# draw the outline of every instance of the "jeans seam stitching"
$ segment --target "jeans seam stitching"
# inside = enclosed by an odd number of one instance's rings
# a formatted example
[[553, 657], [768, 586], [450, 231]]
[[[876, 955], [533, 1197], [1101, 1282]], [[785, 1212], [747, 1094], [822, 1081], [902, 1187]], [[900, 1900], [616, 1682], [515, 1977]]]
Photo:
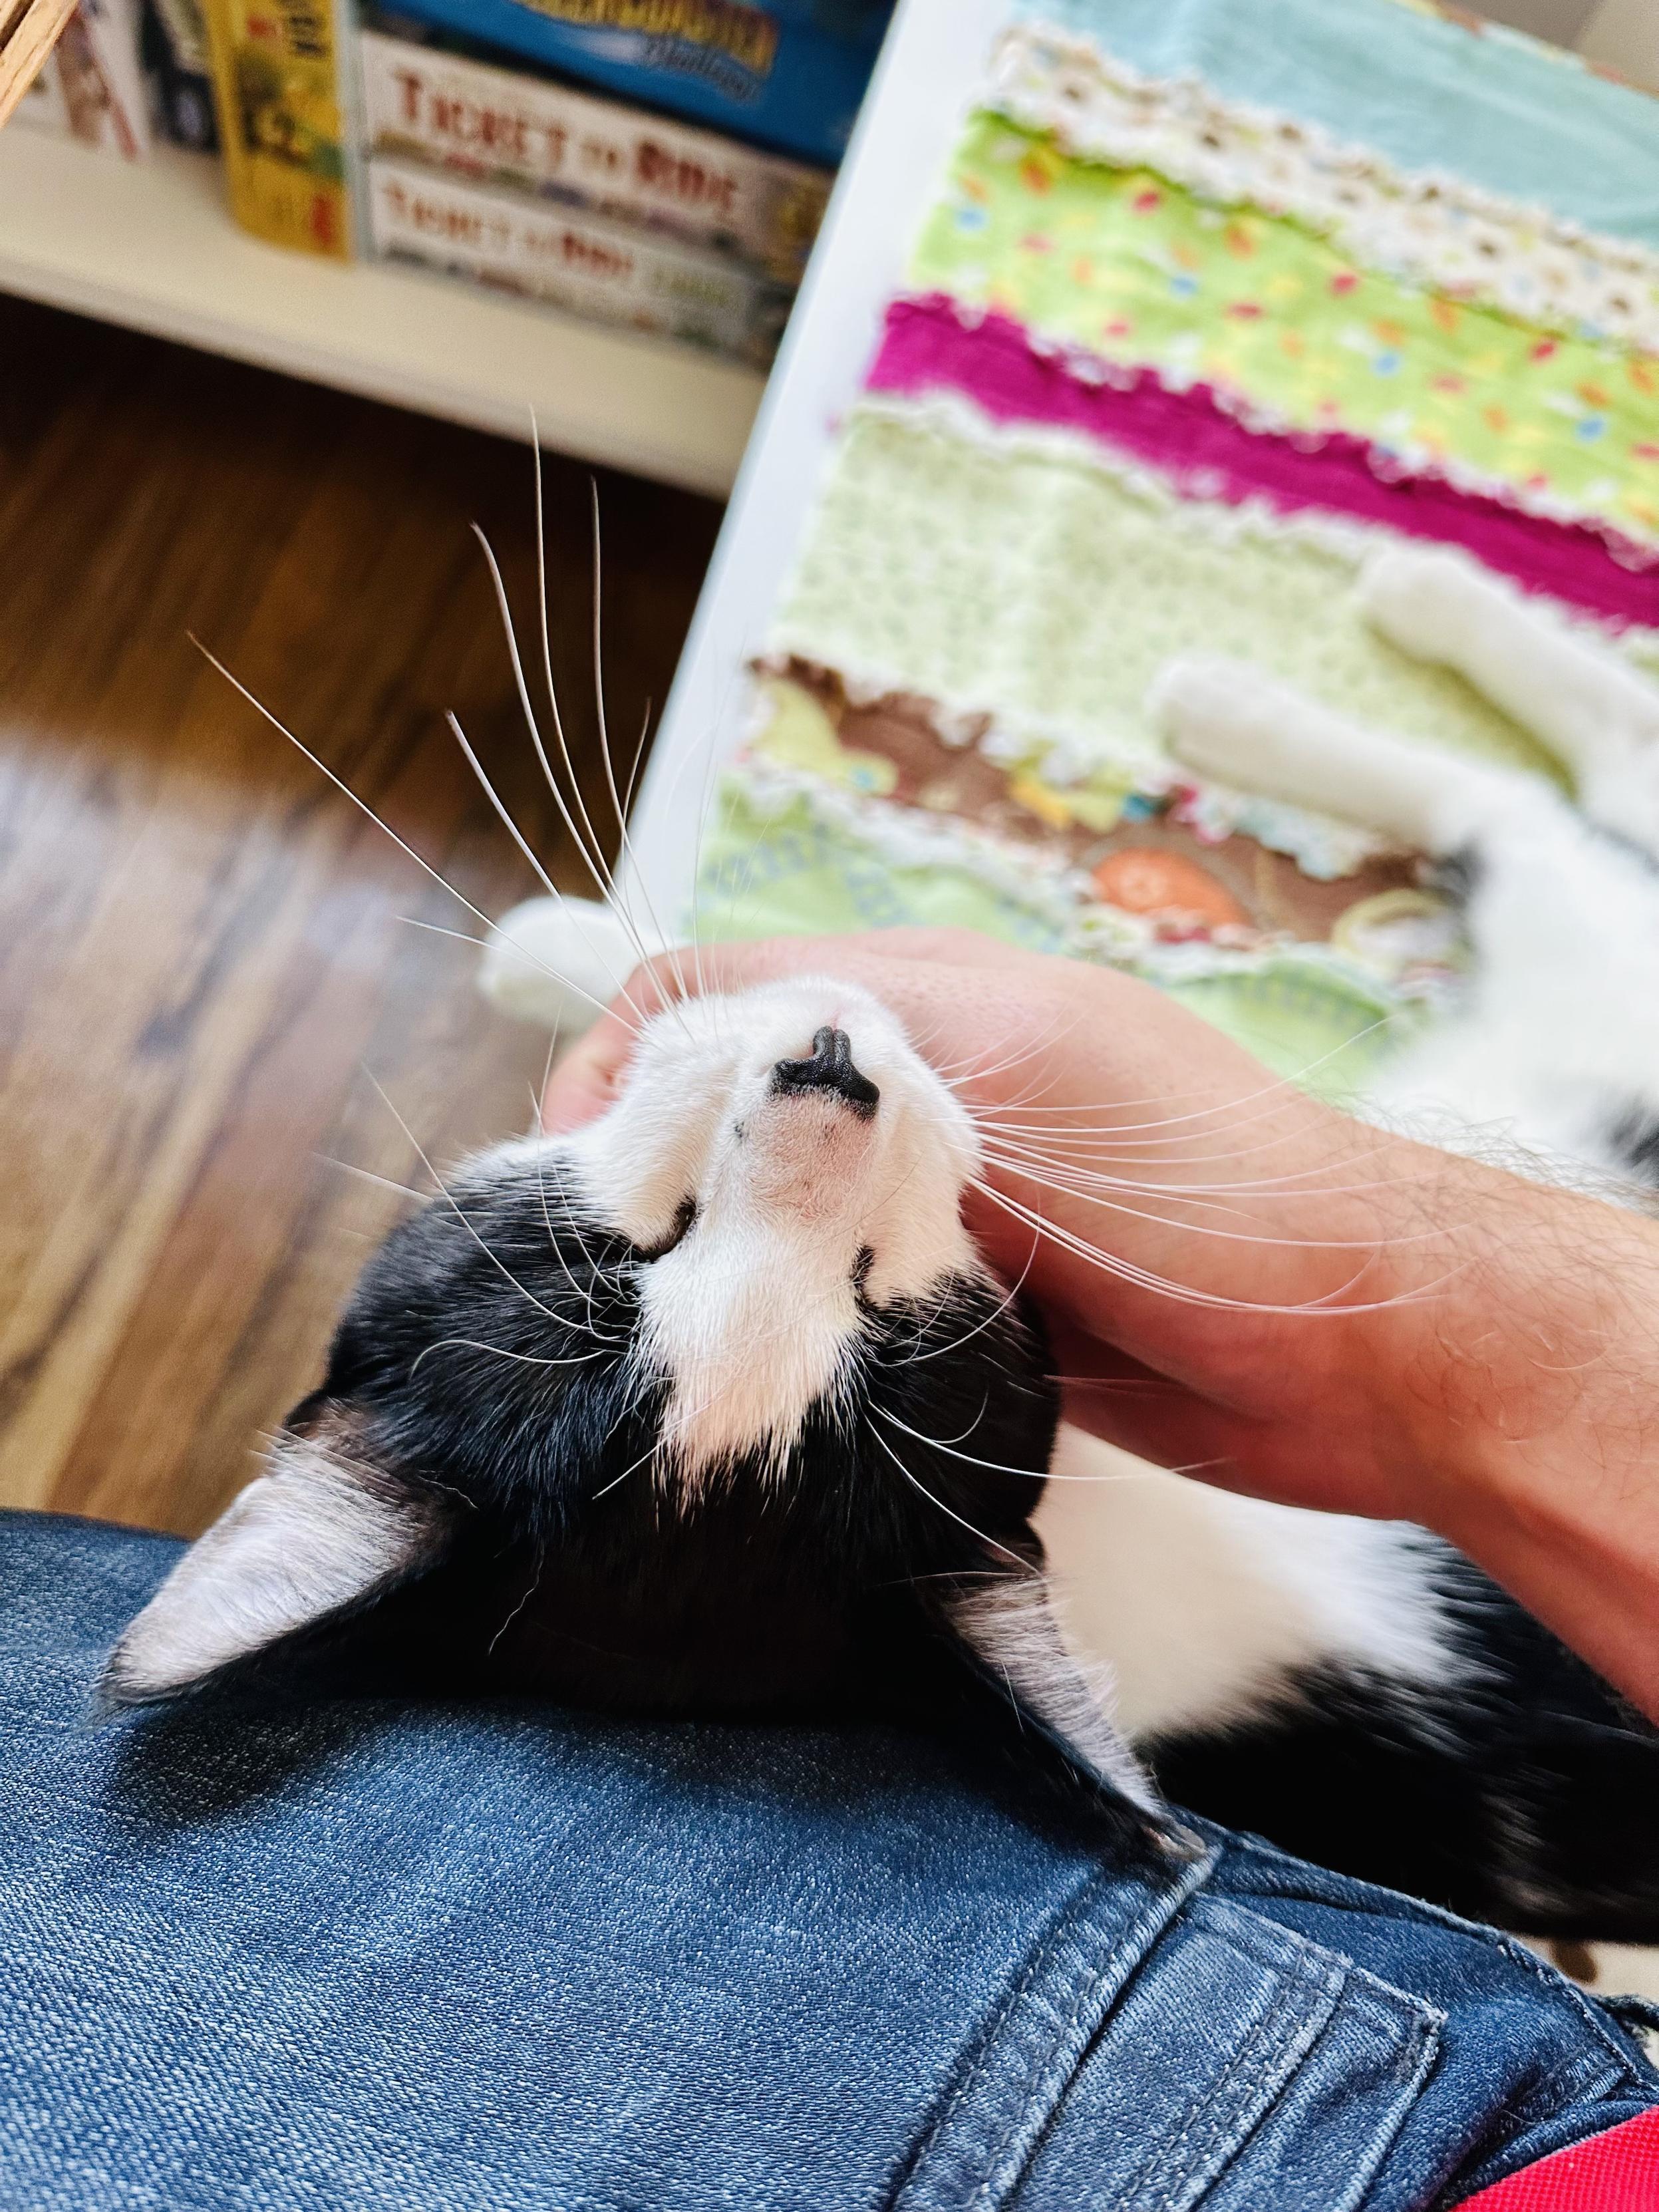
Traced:
[[[1328, 1972], [1308, 1973], [1298, 1965], [1286, 1974], [1277, 1996], [1229, 2059], [1209, 2097], [1191, 2104], [1181, 2132], [1164, 2154], [1169, 2169], [1161, 2192], [1149, 2212], [1168, 2212], [1212, 2150], [1218, 2136], [1231, 2128], [1254, 2084], [1245, 2078], [1245, 2068], [1269, 2043], [1292, 2049], [1296, 2039], [1283, 2036], [1283, 2024], [1295, 2005], [1304, 2020], [1308, 2010], [1296, 2002], [1310, 1995], [1328, 1996], [1332, 2001], [1324, 2015], [1328, 2020], [1340, 1987]], [[1130, 2189], [1139, 2191], [1152, 2172], [1158, 2153], [1154, 2150], [1134, 2177]], [[1202, 2122], [1207, 2122], [1194, 2152], [1177, 2166], [1174, 2163]]]

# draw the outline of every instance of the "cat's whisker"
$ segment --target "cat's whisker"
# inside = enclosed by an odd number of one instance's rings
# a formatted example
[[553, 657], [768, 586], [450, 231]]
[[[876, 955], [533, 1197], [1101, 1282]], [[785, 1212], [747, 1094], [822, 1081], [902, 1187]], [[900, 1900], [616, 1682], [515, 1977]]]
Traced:
[[1001, 1554], [1027, 1576], [1040, 1582], [1043, 1577], [1031, 1562], [992, 1538], [945, 1504], [915, 1476], [866, 1418], [866, 1425], [875, 1442], [896, 1466], [902, 1477], [936, 1508], [989, 1549]]
[[393, 1179], [325, 1153], [318, 1152], [312, 1156], [320, 1162], [390, 1191], [424, 1204], [430, 1194]]
[[1196, 1307], [1263, 1316], [1317, 1316], [1340, 1317], [1395, 1309], [1435, 1296], [1460, 1270], [1452, 1270], [1437, 1283], [1377, 1301], [1340, 1303], [1363, 1277], [1370, 1261], [1343, 1285], [1319, 1298], [1288, 1304], [1240, 1299], [1184, 1285], [1107, 1253], [1053, 1223], [977, 1178], [972, 1186], [994, 1205], [1038, 1231], [1040, 1234], [1079, 1260], [1121, 1281]]
[[[1304, 1066], [1295, 1077], [1280, 1078], [1256, 1090], [1183, 1113], [1143, 1122], [1109, 1124], [1116, 1136], [1161, 1132], [1188, 1122], [1209, 1120], [1218, 1115], [1229, 1115], [1257, 1101], [1304, 1090], [1310, 1078], [1336, 1058], [1389, 1025], [1380, 1018]], [[1121, 1111], [1152, 1105], [1178, 1103], [1180, 1097], [1203, 1097], [1202, 1092], [1134, 1099], [1064, 1103], [1049, 1107], [1028, 1105], [1020, 1109], [1029, 1113], [1115, 1115]]]
[[[969, 1101], [968, 1107], [977, 1126], [1024, 1140], [1044, 1145], [1052, 1152], [1118, 1160], [1121, 1164], [1154, 1166], [1167, 1159], [1171, 1165], [1214, 1164], [1247, 1156], [1245, 1149], [1234, 1142], [1222, 1154], [1196, 1155], [1175, 1148], [1217, 1140], [1221, 1135], [1255, 1129], [1279, 1110], [1273, 1104], [1258, 1107], [1255, 1111], [1233, 1113], [1224, 1127], [1189, 1131], [1180, 1137], [1121, 1138], [1109, 1122], [1073, 1131], [1052, 1131], [1012, 1116], [992, 1115]], [[1297, 1141], [1302, 1132], [1288, 1126], [1261, 1142], [1255, 1150], [1267, 1150]]]
[[608, 1273], [595, 1267], [579, 1233], [571, 1228], [589, 1268], [591, 1279], [587, 1284], [578, 1283], [558, 1243], [545, 1200], [545, 1192], [538, 1172], [538, 1187], [542, 1199], [543, 1217], [556, 1260], [574, 1295], [583, 1300], [586, 1319], [570, 1324], [592, 1338], [596, 1344], [619, 1357], [627, 1350], [629, 1340], [626, 1335], [618, 1336], [601, 1328], [595, 1317], [595, 1285], [610, 1282], [613, 1290], [616, 1283]]
[[932, 1061], [935, 1073], [953, 1087], [988, 1081], [1040, 1055], [1061, 1036], [1067, 1035], [1077, 1026], [1077, 1017], [1063, 1018], [1058, 1012], [1040, 1034], [1017, 1052], [999, 1060], [988, 1060], [983, 1054]]
[[871, 1409], [878, 1417], [915, 1440], [949, 1456], [991, 1472], [1006, 1474], [1036, 1481], [1047, 1480], [1045, 1471], [1025, 1468], [1018, 1468], [993, 1462], [957, 1449], [955, 1443], [928, 1437], [903, 1422], [881, 1407], [874, 1406]]
[[[404, 915], [398, 918], [404, 925], [483, 949], [487, 949], [489, 940], [428, 921], [418, 917]], [[544, 963], [526, 952], [525, 956], [558, 984], [562, 992], [568, 992], [585, 1000], [599, 1015], [609, 1011], [606, 1004], [573, 981], [558, 975]]]
[[[1255, 1145], [1233, 1146], [1222, 1152], [1163, 1160], [1144, 1157], [1126, 1158], [1103, 1145], [1076, 1145], [1051, 1138], [1048, 1134], [975, 1116], [975, 1127], [994, 1139], [1080, 1174], [1096, 1172], [1085, 1164], [1091, 1159], [1113, 1161], [1119, 1166], [1138, 1170], [1142, 1175], [1162, 1166], [1184, 1175], [1192, 1169], [1211, 1166], [1231, 1166], [1295, 1141], [1299, 1133], [1287, 1130]], [[1388, 1148], [1381, 1138], [1373, 1145], [1277, 1176], [1251, 1179], [1230, 1178], [1224, 1186], [1182, 1185], [1192, 1188], [1224, 1188], [1230, 1190], [1277, 1188], [1294, 1182], [1310, 1182], [1316, 1177], [1342, 1170]], [[1386, 1183], [1341, 1186], [1346, 1192], [1386, 1187]], [[1329, 1195], [1332, 1186], [1320, 1186]]]
[[644, 708], [640, 735], [633, 752], [623, 795], [622, 810], [624, 816], [630, 816], [639, 772], [646, 756], [654, 702], [647, 696]]
[[1164, 1377], [1150, 1376], [1085, 1376], [1053, 1373], [1048, 1379], [1064, 1389], [1089, 1389], [1104, 1391], [1170, 1391], [1181, 1387]]
[[586, 1364], [611, 1356], [605, 1350], [561, 1358], [526, 1354], [476, 1339], [459, 1336], [441, 1339], [424, 1347], [410, 1366], [410, 1375], [416, 1375], [427, 1358], [445, 1349], [462, 1347], [519, 1364], [540, 1368], [566, 1368]]
[[[691, 1424], [715, 1403], [721, 1393], [717, 1392], [714, 1397], [677, 1417], [672, 1425], [661, 1431], [647, 1451], [599, 1490], [590, 1493], [590, 1502], [597, 1501], [618, 1487], [631, 1475], [662, 1455], [666, 1446], [678, 1439]], [[630, 1412], [637, 1410], [639, 1400], [650, 1379], [642, 1372], [637, 1377]]]
[[[1055, 1179], [1039, 1179], [1020, 1162], [1003, 1159], [992, 1151], [985, 1154], [988, 1164], [1003, 1166], [1019, 1177], [1080, 1203], [1176, 1230], [1182, 1233], [1222, 1238], [1235, 1242], [1297, 1249], [1363, 1250], [1376, 1253], [1401, 1245], [1440, 1238], [1451, 1232], [1440, 1227], [1382, 1237], [1338, 1238], [1303, 1236], [1283, 1237], [1189, 1220], [1181, 1220]], [[1223, 1211], [1242, 1211], [1236, 1208], [1221, 1208], [1207, 1199], [1190, 1199], [1181, 1190], [1152, 1189], [1141, 1194]]]
[[545, 1152], [538, 1146], [536, 1157], [537, 1182], [543, 1218], [552, 1250], [574, 1291], [585, 1298], [587, 1310], [586, 1329], [597, 1340], [617, 1348], [624, 1340], [617, 1340], [599, 1329], [594, 1318], [593, 1284], [618, 1279], [622, 1270], [606, 1271], [595, 1262], [572, 1212], [567, 1212], [567, 1224], [576, 1243], [589, 1271], [590, 1281], [586, 1286], [577, 1284], [562, 1250], [550, 1218], [544, 1170]]
[[513, 1623], [523, 1612], [539, 1587], [545, 1565], [545, 1547], [538, 1544], [534, 1573], [524, 1593], [502, 1621], [486, 1649], [485, 1658], [491, 1656]]
[[[1139, 1171], [1132, 1175], [1110, 1173], [1066, 1155], [1066, 1148], [1045, 1146], [990, 1130], [981, 1129], [981, 1152], [1017, 1169], [1024, 1165], [1033, 1177], [1070, 1188], [1113, 1189], [1139, 1195], [1194, 1195], [1202, 1198], [1249, 1194], [1261, 1187], [1273, 1188], [1278, 1179], [1240, 1177], [1216, 1184], [1185, 1179], [1188, 1165], [1211, 1165], [1211, 1162], [1121, 1163]], [[1250, 1156], [1249, 1149], [1224, 1158], [1224, 1164]], [[1147, 1171], [1164, 1164], [1168, 1173], [1155, 1177]]]
[[[1012, 1115], [994, 1113], [969, 1101], [969, 1109], [980, 1126], [994, 1128], [1046, 1144], [1056, 1150], [1066, 1148], [1127, 1158], [1130, 1155], [1148, 1158], [1153, 1163], [1178, 1148], [1216, 1140], [1220, 1135], [1255, 1127], [1279, 1110], [1272, 1103], [1245, 1112], [1243, 1104], [1215, 1109], [1227, 1117], [1221, 1126], [1193, 1129], [1178, 1135], [1139, 1136], [1124, 1133], [1110, 1121], [1069, 1130], [1047, 1128]], [[1286, 1128], [1267, 1141], [1269, 1146], [1294, 1141], [1297, 1132]], [[1225, 1157], [1232, 1158], [1238, 1148], [1231, 1146]]]
[[[1202, 1183], [1146, 1181], [1110, 1176], [1058, 1164], [1039, 1152], [998, 1144], [981, 1146], [981, 1158], [1021, 1180], [1087, 1203], [1104, 1203], [1098, 1194], [1104, 1192], [1195, 1206], [1204, 1211], [1231, 1213], [1246, 1219], [1254, 1218], [1250, 1207], [1239, 1201], [1249, 1200], [1260, 1204], [1370, 1194], [1398, 1186], [1386, 1178], [1363, 1184], [1288, 1187], [1306, 1182], [1299, 1175]], [[1457, 1224], [1443, 1224], [1424, 1231], [1342, 1241], [1370, 1245], [1421, 1241], [1425, 1237], [1455, 1234]], [[1298, 1237], [1284, 1242], [1310, 1243], [1318, 1241]]]
[[446, 710], [445, 721], [470, 768], [502, 824], [542, 884], [545, 893], [553, 898], [559, 896], [553, 880], [501, 799], [465, 734], [463, 726], [453, 710]]
[[618, 995], [640, 1019], [640, 1010], [607, 959], [595, 949], [591, 938], [577, 919], [500, 797], [468, 739], [456, 714], [449, 710], [445, 720], [471, 770], [507, 832], [543, 884], [545, 893], [562, 907], [567, 922], [611, 978]]
[[[628, 828], [628, 811], [649, 726], [648, 705], [630, 771], [628, 802], [618, 796], [611, 755], [605, 698], [602, 653], [602, 561], [597, 482], [590, 478], [593, 532], [592, 634], [594, 695], [600, 762], [617, 823], [622, 854], [645, 897], [647, 913], [659, 940], [668, 943], [651, 902], [642, 872], [634, 866]], [[551, 664], [542, 454], [532, 408], [538, 615], [544, 679], [562, 763], [595, 854], [603, 859], [603, 845], [584, 800], [565, 734]], [[646, 956], [642, 937], [624, 909], [613, 872], [606, 863], [605, 895], [627, 931], [642, 963]], [[683, 996], [684, 984], [675, 954], [672, 969]], [[551, 785], [551, 771], [538, 742], [537, 750]]]
[[629, 833], [627, 811], [618, 793], [611, 756], [605, 691], [603, 654], [603, 565], [600, 511], [597, 480], [590, 477], [592, 552], [592, 679], [601, 765], [617, 824], [622, 860], [629, 866], [630, 884], [637, 885], [655, 937], [664, 947], [680, 999], [687, 995], [678, 947], [661, 923], [650, 896], [646, 872], [637, 866]]
[[567, 1326], [562, 1318], [549, 1308], [522, 1284], [483, 1238], [441, 1176], [398, 1109], [371, 1070], [365, 1068], [365, 1074], [421, 1161], [423, 1167], [473, 1241], [501, 1275], [533, 1306], [557, 1325]]
[[[1196, 1155], [1183, 1151], [1172, 1158], [1171, 1150], [1257, 1128], [1279, 1110], [1273, 1101], [1258, 1104], [1249, 1112], [1231, 1109], [1225, 1128], [1194, 1129], [1176, 1137], [1122, 1137], [1110, 1121], [1068, 1132], [1039, 1127], [1007, 1115], [993, 1113], [968, 1101], [968, 1109], [977, 1127], [1047, 1147], [1052, 1153], [1066, 1152], [1145, 1167], [1230, 1164], [1237, 1159], [1302, 1141], [1301, 1127], [1288, 1125], [1251, 1147], [1231, 1142], [1224, 1152]], [[1322, 1162], [1308, 1172], [1321, 1172], [1328, 1163]], [[1383, 1149], [1380, 1136], [1370, 1149]]]
[[[537, 419], [532, 406], [532, 419], [538, 622], [543, 678], [560, 757], [592, 848], [603, 867], [602, 896], [622, 921], [641, 963], [646, 954], [642, 939], [624, 912], [612, 871], [605, 859], [604, 847], [585, 802], [565, 732], [551, 662], [543, 464]], [[596, 544], [595, 598], [596, 706], [601, 761], [617, 814], [624, 857], [629, 857], [625, 808], [617, 804], [597, 657], [599, 580]], [[561, 795], [538, 729], [526, 705], [525, 709], [538, 757], [556, 801], [563, 811]], [[634, 767], [642, 755], [645, 732], [643, 729]], [[503, 619], [511, 631], [511, 617], [503, 603]], [[597, 527], [597, 487], [593, 490]]]
[[[1139, 1187], [1150, 1192], [1188, 1191], [1200, 1194], [1311, 1196], [1359, 1195], [1398, 1187], [1398, 1176], [1337, 1185], [1321, 1180], [1389, 1151], [1388, 1142], [1380, 1133], [1370, 1132], [1374, 1139], [1308, 1166], [1268, 1176], [1229, 1176], [1224, 1182], [1209, 1184], [1185, 1180], [1190, 1170], [1207, 1166], [1231, 1167], [1296, 1140], [1299, 1133], [1290, 1129], [1255, 1145], [1231, 1146], [1226, 1152], [1161, 1162], [1148, 1158], [1122, 1159], [1103, 1146], [1085, 1146], [974, 1114], [976, 1128], [996, 1146], [1053, 1172], [1114, 1188], [1121, 1179], [1103, 1176], [1085, 1164], [1088, 1158], [1112, 1160], [1145, 1174], [1162, 1165], [1184, 1178], [1179, 1184], [1163, 1180]], [[1133, 1189], [1138, 1186], [1124, 1178], [1121, 1187]], [[1244, 1127], [1261, 1116], [1248, 1116]]]
[[1141, 1480], [1163, 1474], [1187, 1476], [1228, 1463], [1224, 1458], [1215, 1458], [1163, 1469], [1148, 1464], [1095, 1474], [1076, 1474], [1016, 1468], [993, 1462], [953, 1448], [957, 1440], [949, 1442], [924, 1435], [878, 1406], [872, 1409], [883, 1419], [930, 1448], [989, 1472], [1006, 1474], [1040, 1482], [1066, 1481], [1090, 1484], [1105, 1484]]
[[510, 605], [500, 567], [486, 534], [476, 523], [471, 526], [487, 563], [507, 645], [520, 706], [550, 794], [603, 903], [615, 915], [641, 966], [649, 965], [649, 951], [616, 888], [613, 877], [582, 799], [555, 703], [555, 724], [562, 757], [570, 774], [575, 811], [562, 789], [549, 758], [530, 693]]
[[[1399, 1188], [1398, 1179], [1383, 1177], [1351, 1184], [1311, 1183], [1311, 1171], [1212, 1183], [1142, 1182], [1056, 1166], [1039, 1153], [1020, 1152], [1011, 1155], [994, 1148], [981, 1148], [985, 1158], [997, 1157], [1012, 1172], [1047, 1187], [1079, 1193], [1089, 1188], [1121, 1190], [1131, 1195], [1208, 1201], [1232, 1198], [1273, 1201], [1369, 1196]], [[1245, 1212], [1245, 1207], [1232, 1206], [1224, 1210]]]
[[[967, 1427], [949, 1439], [940, 1440], [940, 1448], [961, 1444], [981, 1426], [989, 1408], [989, 1391], [988, 1387], [982, 1393], [979, 1410]], [[884, 1410], [877, 1407], [872, 1409], [879, 1413]]]
[[[556, 1021], [550, 1041], [539, 1091], [532, 1087], [532, 1140], [537, 1143], [535, 1163], [540, 1209], [550, 1249], [574, 1293], [585, 1298], [587, 1312], [586, 1331], [599, 1341], [616, 1346], [620, 1340], [607, 1336], [594, 1325], [592, 1280], [586, 1285], [578, 1285], [564, 1255], [551, 1219], [544, 1170], [546, 1154], [540, 1132], [542, 1103], [551, 1075], [560, 1031], [560, 1021]], [[603, 1271], [597, 1269], [574, 1218], [568, 1223], [589, 1268], [590, 1278], [605, 1279]]]
[[910, 1354], [902, 1364], [911, 1365], [950, 1355], [994, 1326], [1015, 1303], [1024, 1288], [1036, 1261], [1038, 1247], [1034, 1239], [1031, 1251], [1019, 1276], [994, 1310], [976, 1324], [947, 1344]]
[[970, 1060], [932, 1063], [937, 1073], [954, 1090], [963, 1089], [974, 1084], [988, 1082], [1049, 1050], [1077, 1028], [1076, 1015], [1063, 1022], [1058, 1012], [1052, 1022], [1023, 1050], [988, 1066]]
[[619, 1486], [630, 1475], [653, 1462], [660, 1463], [670, 1455], [669, 1449], [694, 1421], [701, 1412], [708, 1410], [707, 1406], [690, 1411], [658, 1437], [650, 1448], [613, 1480], [591, 1494], [592, 1501], [603, 1498]]
[[[488, 566], [521, 711], [550, 794], [603, 903], [612, 904], [610, 872], [602, 846], [588, 817], [573, 769], [556, 694], [550, 690], [554, 728], [572, 785], [572, 799], [568, 801], [553, 770], [530, 695], [512, 611], [500, 567], [488, 537], [476, 522], [471, 526]], [[538, 448], [538, 479], [539, 483], [539, 452]]]
[[[389, 825], [358, 793], [289, 730], [193, 633], [187, 633], [191, 643], [243, 699], [434, 882], [489, 929], [495, 926], [491, 919]], [[537, 957], [526, 953], [532, 964], [562, 988], [576, 988]], [[414, 926], [436, 929], [436, 925], [416, 922]], [[445, 934], [465, 937], [465, 933], [438, 931]]]

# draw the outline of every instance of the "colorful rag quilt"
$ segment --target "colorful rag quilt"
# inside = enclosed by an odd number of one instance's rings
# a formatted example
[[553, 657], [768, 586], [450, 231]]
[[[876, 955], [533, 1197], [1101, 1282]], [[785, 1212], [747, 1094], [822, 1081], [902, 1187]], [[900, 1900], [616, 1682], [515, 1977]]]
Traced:
[[1339, 1089], [1443, 997], [1462, 957], [1457, 926], [1410, 855], [1312, 812], [1192, 781], [1166, 756], [1146, 708], [1148, 686], [1171, 655], [1195, 647], [1252, 660], [1340, 712], [1439, 746], [1555, 774], [1531, 738], [1455, 675], [1407, 659], [1368, 627], [1354, 591], [1360, 564], [1390, 538], [1449, 542], [1612, 643], [1659, 682], [1659, 104], [1547, 46], [1414, 0], [1046, 0], [1013, 13], [920, 236], [754, 675], [756, 716], [705, 844], [699, 896], [706, 927], [730, 933], [957, 921], [1030, 945], [1114, 962], [1167, 986], [1288, 1072], [1324, 1071]]

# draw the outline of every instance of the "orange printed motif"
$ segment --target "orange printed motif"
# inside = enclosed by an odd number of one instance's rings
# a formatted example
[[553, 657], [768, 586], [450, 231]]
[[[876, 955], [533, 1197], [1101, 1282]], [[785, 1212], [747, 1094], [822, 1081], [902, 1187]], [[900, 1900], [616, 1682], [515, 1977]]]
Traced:
[[1092, 871], [1091, 880], [1104, 902], [1130, 914], [1150, 915], [1170, 914], [1188, 916], [1207, 929], [1249, 924], [1249, 917], [1231, 894], [1198, 864], [1179, 854], [1146, 848], [1127, 848], [1111, 854]]

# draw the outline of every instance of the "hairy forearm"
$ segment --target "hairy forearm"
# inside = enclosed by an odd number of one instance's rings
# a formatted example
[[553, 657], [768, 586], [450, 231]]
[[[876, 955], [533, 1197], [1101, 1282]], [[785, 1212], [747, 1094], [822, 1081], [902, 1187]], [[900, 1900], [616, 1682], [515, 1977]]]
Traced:
[[[1225, 1214], [1201, 1215], [1165, 1196], [1137, 1201], [1144, 1212], [1114, 1218], [1027, 1184], [1015, 1194], [1080, 1239], [1091, 1236], [1170, 1287], [1124, 1281], [1073, 1251], [1039, 1250], [1030, 1276], [1060, 1339], [1063, 1370], [1082, 1378], [1068, 1410], [1127, 1448], [1223, 1484], [1300, 1504], [1418, 1520], [1459, 1546], [1641, 1707], [1659, 1718], [1659, 1222], [1608, 1203], [1376, 1131], [1305, 1100], [1289, 1099], [1273, 1159], [1293, 1161], [1296, 1182], [1259, 1189], [1262, 1120], [1237, 1147], [1224, 1139], [1210, 1152], [1236, 1158], [1239, 1181]], [[1165, 1165], [1156, 1180], [1172, 1194], [1194, 1179]]]
[[1659, 1718], [1659, 1223], [1644, 1215], [1459, 1161], [1438, 1170], [1438, 1199], [1461, 1217], [1450, 1242], [1457, 1267], [1438, 1293], [1374, 1317], [1368, 1349], [1373, 1391], [1395, 1406], [1415, 1516], [1460, 1546], [1644, 1710]]

